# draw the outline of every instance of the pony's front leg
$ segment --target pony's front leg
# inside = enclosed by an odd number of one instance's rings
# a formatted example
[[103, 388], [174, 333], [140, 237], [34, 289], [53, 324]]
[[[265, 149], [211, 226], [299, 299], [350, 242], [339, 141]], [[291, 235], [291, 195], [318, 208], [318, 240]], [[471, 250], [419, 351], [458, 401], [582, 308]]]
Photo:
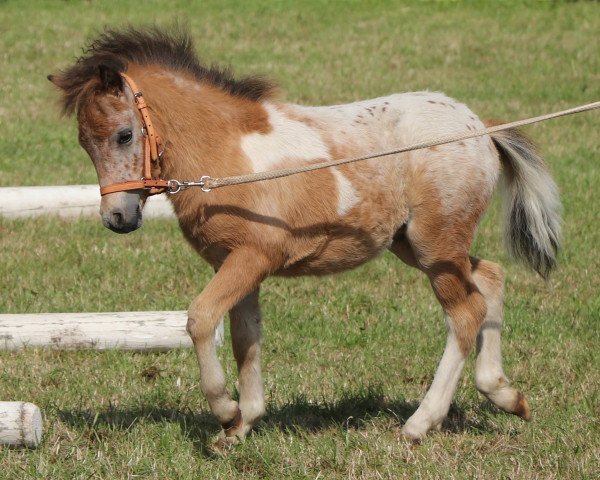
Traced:
[[267, 257], [260, 252], [250, 249], [238, 249], [229, 254], [215, 275], [202, 292], [192, 303], [188, 312], [187, 329], [194, 344], [200, 369], [202, 391], [207, 399], [211, 410], [223, 427], [223, 437], [232, 444], [240, 433], [239, 426], [243, 423], [242, 414], [237, 402], [231, 399], [226, 387], [225, 375], [217, 356], [214, 335], [215, 328], [224, 314], [236, 305], [249, 294], [257, 289], [260, 283], [268, 275], [270, 263]]

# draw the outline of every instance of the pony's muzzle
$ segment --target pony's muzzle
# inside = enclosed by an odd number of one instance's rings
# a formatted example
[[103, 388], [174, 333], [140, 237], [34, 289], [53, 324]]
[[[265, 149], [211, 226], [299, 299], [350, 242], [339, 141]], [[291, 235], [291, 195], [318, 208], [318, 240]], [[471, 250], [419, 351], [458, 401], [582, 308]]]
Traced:
[[117, 233], [129, 233], [141, 227], [142, 225], [141, 201], [139, 193], [133, 192], [116, 192], [102, 197], [100, 212], [104, 226]]
[[137, 229], [142, 225], [142, 217], [140, 213], [132, 219], [129, 219], [124, 211], [115, 209], [106, 215], [102, 213], [102, 219], [104, 226], [117, 233], [128, 233]]

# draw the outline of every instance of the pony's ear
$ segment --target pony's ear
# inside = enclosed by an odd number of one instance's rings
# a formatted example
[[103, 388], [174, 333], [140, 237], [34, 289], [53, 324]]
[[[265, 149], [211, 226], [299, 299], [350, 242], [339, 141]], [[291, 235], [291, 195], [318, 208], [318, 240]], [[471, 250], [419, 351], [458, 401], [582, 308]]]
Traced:
[[49, 74], [47, 77], [48, 80], [57, 87], [63, 90], [67, 89], [66, 88], [64, 75]]
[[52, 83], [57, 86], [59, 86], [57, 78], [57, 76], [52, 74], [48, 74], [50, 75], [47, 75], [47, 79]]
[[123, 91], [123, 80], [119, 72], [115, 69], [106, 65], [102, 64], [98, 66], [99, 75], [102, 87], [105, 91], [109, 91], [117, 93]]

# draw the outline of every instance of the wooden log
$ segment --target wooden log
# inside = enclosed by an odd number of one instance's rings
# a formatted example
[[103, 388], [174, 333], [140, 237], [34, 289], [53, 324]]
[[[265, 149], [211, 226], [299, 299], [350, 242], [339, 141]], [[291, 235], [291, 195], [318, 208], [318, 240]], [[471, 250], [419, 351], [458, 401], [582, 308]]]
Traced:
[[61, 348], [91, 348], [100, 349], [115, 348], [139, 350], [150, 348], [158, 350], [165, 350], [191, 344], [185, 329], [187, 317], [185, 312], [129, 312], [107, 313], [55, 313], [33, 314], [0, 314], [0, 335], [1, 349], [16, 349], [26, 346], [51, 346]]
[[[20, 217], [30, 217], [48, 215], [53, 215], [61, 217], [98, 216], [100, 201], [99, 187], [95, 185], [69, 185], [65, 186], [4, 187], [0, 189], [0, 216], [15, 218]], [[143, 213], [145, 218], [175, 217], [173, 209], [165, 194], [148, 197]]]
[[34, 448], [38, 446], [42, 437], [42, 418], [40, 410], [36, 405], [26, 402], [0, 402], [0, 445], [7, 445], [15, 447], [24, 447]]
[[[85, 348], [102, 349], [113, 348], [131, 350], [167, 350], [180, 347], [190, 347], [192, 343], [186, 330], [187, 318], [187, 311], [152, 311], [146, 312], [65, 313], [21, 314], [0, 314], [0, 349], [13, 350], [25, 347]], [[220, 346], [223, 342], [223, 321], [215, 331], [216, 344]]]

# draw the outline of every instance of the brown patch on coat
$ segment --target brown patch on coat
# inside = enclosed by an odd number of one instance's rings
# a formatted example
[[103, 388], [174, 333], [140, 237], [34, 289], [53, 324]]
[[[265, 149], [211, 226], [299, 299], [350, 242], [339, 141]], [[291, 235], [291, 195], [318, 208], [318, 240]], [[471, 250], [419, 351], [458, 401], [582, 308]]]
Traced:
[[483, 123], [486, 128], [488, 128], [500, 125], [505, 123], [504, 121], [496, 119], [486, 119], [482, 121], [484, 122]]
[[314, 129], [322, 130], [324, 126], [313, 118], [299, 113], [297, 111], [285, 104], [277, 104], [277, 108], [288, 118], [295, 121], [302, 123]]

